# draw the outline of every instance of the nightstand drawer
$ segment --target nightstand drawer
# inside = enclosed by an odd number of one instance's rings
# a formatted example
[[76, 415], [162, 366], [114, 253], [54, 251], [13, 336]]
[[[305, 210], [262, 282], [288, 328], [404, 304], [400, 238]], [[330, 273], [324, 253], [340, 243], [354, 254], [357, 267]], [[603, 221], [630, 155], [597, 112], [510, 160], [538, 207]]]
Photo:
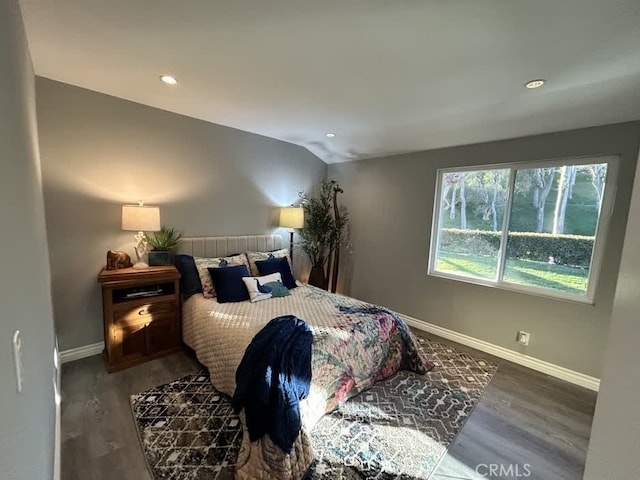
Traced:
[[161, 316], [175, 315], [175, 302], [162, 302], [160, 303], [149, 303], [137, 306], [133, 308], [120, 308], [114, 311], [114, 322], [119, 323], [142, 323], [149, 322]]

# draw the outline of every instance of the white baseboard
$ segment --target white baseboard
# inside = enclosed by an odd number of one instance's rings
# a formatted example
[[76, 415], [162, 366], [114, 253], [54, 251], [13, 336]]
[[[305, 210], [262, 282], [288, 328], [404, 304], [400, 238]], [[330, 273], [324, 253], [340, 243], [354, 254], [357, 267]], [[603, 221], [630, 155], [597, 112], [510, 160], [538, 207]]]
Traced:
[[599, 391], [600, 379], [571, 370], [518, 352], [477, 339], [409, 316], [400, 314], [407, 324], [415, 328], [476, 349], [491, 354], [495, 356], [532, 369], [588, 389], [595, 391]]
[[60, 358], [62, 363], [66, 363], [81, 359], [102, 353], [104, 349], [104, 342], [100, 342], [88, 345], [87, 345], [72, 349], [67, 350], [60, 352]]
[[[600, 379], [578, 372], [490, 343], [405, 315], [400, 314], [407, 324], [413, 327], [424, 331], [496, 356], [512, 362], [594, 391], [599, 391]], [[92, 344], [60, 352], [61, 363], [66, 363], [102, 353], [104, 346], [103, 342]]]
[[61, 480], [61, 407], [60, 403], [61, 387], [61, 360], [58, 348], [57, 338], [56, 338], [54, 347], [55, 375], [53, 388], [54, 392], [55, 412], [54, 448], [54, 463], [53, 480]]

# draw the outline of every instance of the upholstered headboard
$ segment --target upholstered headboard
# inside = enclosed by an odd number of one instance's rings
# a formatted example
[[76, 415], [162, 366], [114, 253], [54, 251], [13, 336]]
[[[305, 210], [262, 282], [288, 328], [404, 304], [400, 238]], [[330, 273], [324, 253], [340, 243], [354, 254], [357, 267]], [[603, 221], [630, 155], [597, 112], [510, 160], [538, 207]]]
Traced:
[[186, 254], [198, 257], [220, 257], [232, 254], [246, 252], [263, 252], [283, 248], [283, 238], [279, 235], [250, 235], [248, 236], [201, 237], [183, 238], [181, 239], [177, 248], [177, 253]]

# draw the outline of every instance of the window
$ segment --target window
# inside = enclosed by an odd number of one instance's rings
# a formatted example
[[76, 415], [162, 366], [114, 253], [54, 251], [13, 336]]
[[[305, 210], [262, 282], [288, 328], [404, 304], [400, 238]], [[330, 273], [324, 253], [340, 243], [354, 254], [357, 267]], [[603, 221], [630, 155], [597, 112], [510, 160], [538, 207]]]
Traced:
[[613, 166], [616, 159], [612, 157], [593, 158], [438, 170], [438, 174], [428, 274], [533, 293], [592, 303], [612, 197]]

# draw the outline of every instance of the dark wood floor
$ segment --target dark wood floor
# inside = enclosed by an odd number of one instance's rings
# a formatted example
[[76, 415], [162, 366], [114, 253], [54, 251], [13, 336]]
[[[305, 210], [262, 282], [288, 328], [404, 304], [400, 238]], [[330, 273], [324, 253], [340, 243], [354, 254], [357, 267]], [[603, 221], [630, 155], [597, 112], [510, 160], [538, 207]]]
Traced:
[[[480, 401], [433, 476], [433, 480], [470, 479], [501, 479], [578, 480], [582, 478], [591, 424], [596, 398], [595, 393], [469, 348], [429, 335], [424, 335], [499, 364], [499, 369]], [[200, 366], [189, 354], [179, 353], [119, 372], [107, 375], [101, 356], [95, 356], [64, 365], [62, 375], [62, 480], [151, 480], [139, 444], [129, 405], [129, 395], [140, 392], [197, 370]]]

